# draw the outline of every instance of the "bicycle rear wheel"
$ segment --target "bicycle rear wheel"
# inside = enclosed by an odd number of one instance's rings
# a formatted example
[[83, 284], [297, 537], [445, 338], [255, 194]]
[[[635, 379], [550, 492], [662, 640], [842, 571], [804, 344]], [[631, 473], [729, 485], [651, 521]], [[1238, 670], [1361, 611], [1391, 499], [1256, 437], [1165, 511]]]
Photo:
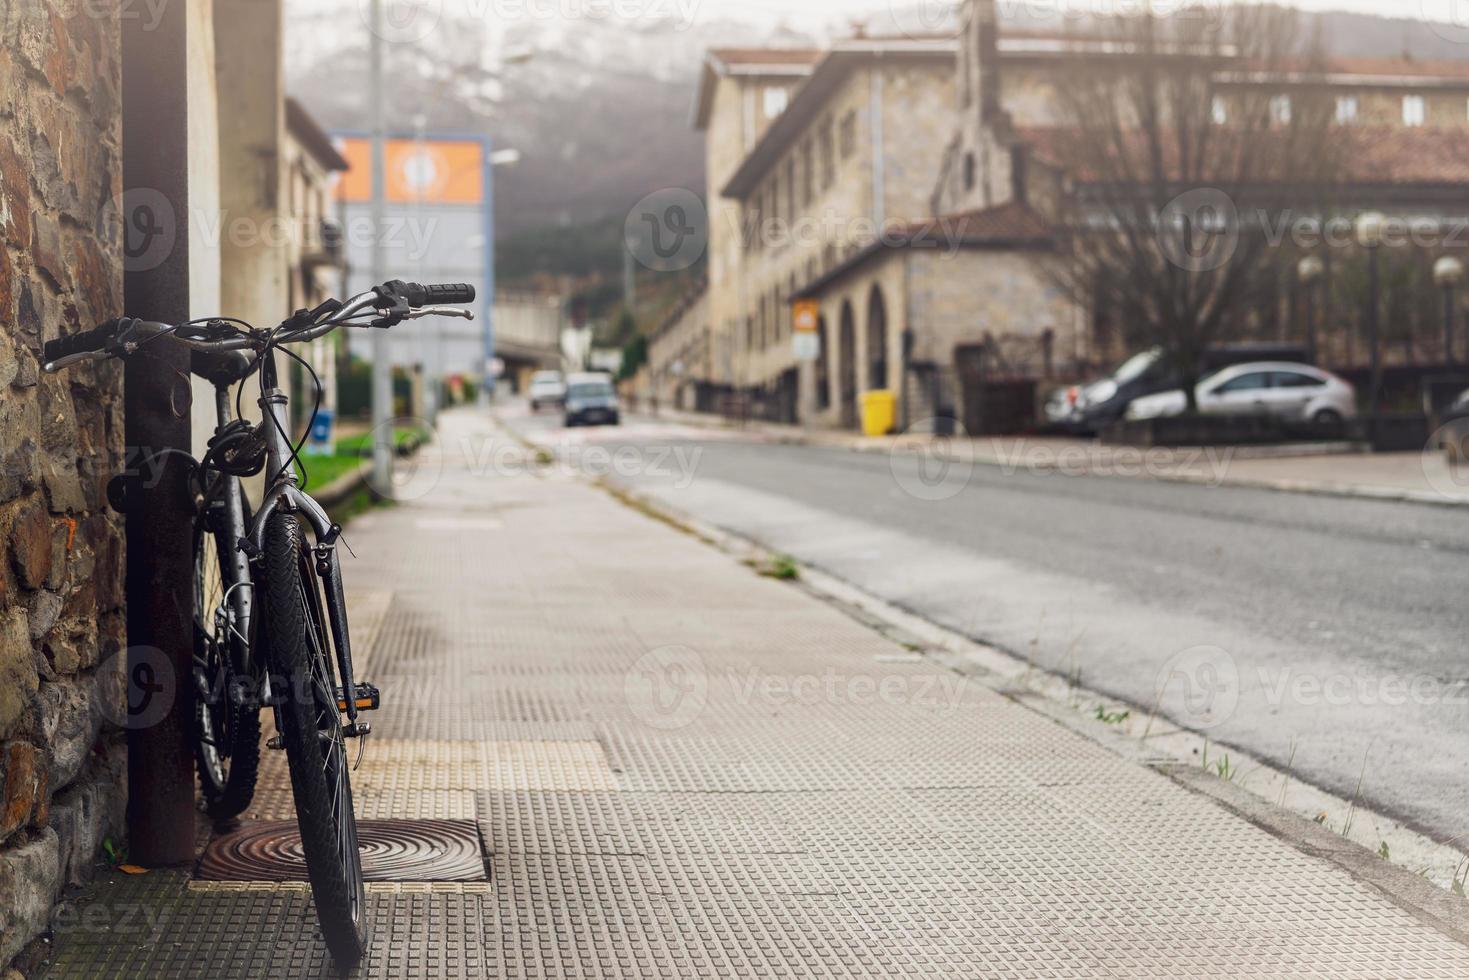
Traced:
[[338, 710], [335, 662], [312, 556], [295, 515], [277, 512], [268, 519], [264, 539], [265, 600], [262, 636], [271, 667], [273, 695], [280, 700], [281, 735], [287, 755], [305, 859], [322, 935], [336, 964], [345, 971], [357, 965], [365, 950], [369, 934], [365, 892], [341, 715]]
[[216, 820], [229, 819], [243, 812], [253, 799], [259, 763], [260, 722], [257, 690], [241, 685], [235, 668], [248, 662], [248, 624], [236, 623], [225, 606], [228, 556], [221, 546], [226, 537], [209, 528], [207, 518], [201, 516], [194, 533], [194, 672], [197, 691], [194, 721], [195, 754], [204, 812]]

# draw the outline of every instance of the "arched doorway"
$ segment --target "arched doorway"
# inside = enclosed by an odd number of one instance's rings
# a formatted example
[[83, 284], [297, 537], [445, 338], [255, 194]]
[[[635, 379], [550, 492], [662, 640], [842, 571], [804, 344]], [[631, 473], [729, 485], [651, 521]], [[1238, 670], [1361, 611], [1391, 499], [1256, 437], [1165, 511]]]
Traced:
[[831, 388], [830, 367], [832, 338], [829, 333], [827, 321], [824, 315], [818, 316], [817, 331], [819, 350], [815, 368], [815, 391], [816, 409], [823, 412], [829, 408], [831, 401]]
[[844, 428], [855, 428], [857, 423], [856, 400], [857, 375], [855, 349], [855, 316], [850, 301], [844, 301], [841, 309], [837, 350], [838, 380], [838, 392], [840, 400], [840, 422]]
[[886, 308], [880, 287], [874, 284], [869, 294], [867, 317], [867, 353], [868, 383], [870, 389], [886, 389], [889, 385], [888, 356]]

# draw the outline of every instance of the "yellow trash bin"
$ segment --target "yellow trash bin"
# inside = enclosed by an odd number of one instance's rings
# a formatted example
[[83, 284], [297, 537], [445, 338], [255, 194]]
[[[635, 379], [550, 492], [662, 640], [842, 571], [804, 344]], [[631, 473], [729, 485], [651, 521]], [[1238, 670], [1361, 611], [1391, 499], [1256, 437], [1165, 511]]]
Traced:
[[885, 389], [877, 389], [861, 393], [860, 400], [862, 431], [865, 436], [880, 436], [888, 434], [894, 428], [895, 420], [896, 397], [893, 391]]

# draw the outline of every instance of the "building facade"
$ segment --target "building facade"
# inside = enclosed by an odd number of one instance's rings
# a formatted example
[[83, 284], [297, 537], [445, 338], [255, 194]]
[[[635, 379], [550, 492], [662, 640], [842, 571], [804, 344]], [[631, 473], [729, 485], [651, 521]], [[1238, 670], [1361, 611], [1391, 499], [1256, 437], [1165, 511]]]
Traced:
[[[742, 128], [769, 79], [732, 77], [718, 70], [728, 59], [713, 51], [699, 91], [697, 121], [707, 134], [711, 226], [707, 324], [670, 322], [661, 330], [681, 337], [707, 329], [712, 357], [680, 374], [676, 387], [731, 391], [765, 418], [834, 428], [856, 426], [861, 393], [880, 388], [895, 393], [900, 427], [922, 425], [930, 415], [954, 413], [972, 429], [1009, 432], [1033, 425], [1046, 388], [1093, 372], [1127, 353], [1124, 337], [1102, 312], [1070, 300], [1044, 266], [1060, 259], [1049, 230], [1072, 195], [1086, 192], [1086, 178], [1058, 151], [1065, 122], [1060, 91], [1101, 60], [1127, 57], [1103, 38], [1062, 34], [1005, 34], [993, 0], [967, 0], [956, 36], [921, 40], [856, 38], [823, 52], [739, 52], [741, 64], [801, 64], [780, 81], [779, 114], [756, 129]], [[1224, 63], [1216, 75], [1215, 121], [1224, 125], [1240, 103], [1268, 91], [1272, 116], [1288, 123], [1292, 104], [1310, 87], [1327, 87], [1351, 162], [1334, 205], [1339, 216], [1371, 208], [1444, 229], [1469, 216], [1463, 204], [1469, 166], [1469, 64], [1338, 58], [1311, 72]], [[816, 357], [798, 360], [790, 339], [791, 302], [814, 301], [820, 310]], [[1283, 250], [1279, 310], [1263, 316], [1284, 332], [1295, 312], [1294, 265]], [[686, 343], [656, 345], [650, 371], [657, 378]], [[673, 320], [699, 309], [687, 304]]]

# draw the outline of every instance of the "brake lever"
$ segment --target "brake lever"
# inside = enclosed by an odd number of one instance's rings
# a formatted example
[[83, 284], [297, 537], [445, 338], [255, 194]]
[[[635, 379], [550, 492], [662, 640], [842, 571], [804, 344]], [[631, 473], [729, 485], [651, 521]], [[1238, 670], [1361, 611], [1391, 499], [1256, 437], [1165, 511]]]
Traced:
[[473, 321], [474, 315], [472, 311], [457, 307], [423, 307], [411, 311], [406, 318], [411, 320], [429, 316], [439, 316], [461, 318]]

